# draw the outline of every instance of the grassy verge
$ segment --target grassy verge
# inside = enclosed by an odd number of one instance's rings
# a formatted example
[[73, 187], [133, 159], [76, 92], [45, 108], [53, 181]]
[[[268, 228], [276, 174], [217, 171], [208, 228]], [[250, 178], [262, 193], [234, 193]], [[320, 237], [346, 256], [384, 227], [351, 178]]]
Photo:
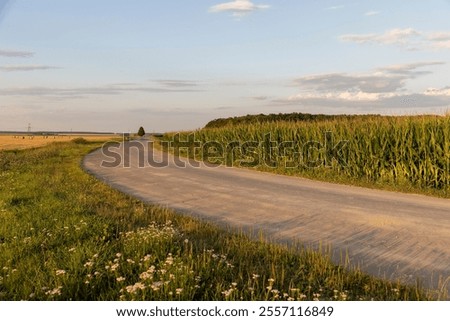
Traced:
[[433, 299], [432, 294], [417, 288], [389, 282], [374, 278], [355, 270], [348, 271], [343, 267], [333, 265], [327, 256], [304, 249], [295, 249], [252, 240], [244, 235], [223, 230], [204, 222], [177, 214], [170, 210], [148, 205], [113, 190], [84, 172], [80, 167], [82, 157], [99, 144], [82, 142], [57, 144], [33, 150], [0, 153], [0, 300], [422, 300]]

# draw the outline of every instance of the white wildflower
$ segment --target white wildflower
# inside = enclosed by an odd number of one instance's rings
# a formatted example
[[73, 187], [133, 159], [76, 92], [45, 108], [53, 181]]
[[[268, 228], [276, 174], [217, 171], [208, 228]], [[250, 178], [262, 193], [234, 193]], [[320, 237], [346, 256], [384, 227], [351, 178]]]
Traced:
[[85, 267], [92, 267], [93, 266], [93, 262], [91, 261], [89, 261], [85, 263], [84, 266]]
[[46, 294], [46, 295], [53, 296], [60, 296], [61, 294], [62, 286], [58, 286], [60, 287], [55, 288], [52, 290], [47, 291]]

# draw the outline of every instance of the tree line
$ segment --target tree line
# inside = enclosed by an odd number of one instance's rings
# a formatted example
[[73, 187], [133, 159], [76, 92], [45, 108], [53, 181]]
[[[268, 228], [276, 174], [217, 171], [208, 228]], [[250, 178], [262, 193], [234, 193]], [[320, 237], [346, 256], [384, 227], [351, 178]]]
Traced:
[[284, 113], [274, 114], [263, 114], [240, 116], [225, 118], [219, 118], [211, 121], [206, 124], [205, 128], [219, 128], [231, 125], [250, 124], [267, 123], [284, 121], [285, 122], [306, 122], [332, 120], [348, 120], [357, 118], [376, 117], [382, 117], [379, 115], [344, 115], [346, 114], [338, 115], [312, 114], [304, 113], [292, 113], [282, 114]]

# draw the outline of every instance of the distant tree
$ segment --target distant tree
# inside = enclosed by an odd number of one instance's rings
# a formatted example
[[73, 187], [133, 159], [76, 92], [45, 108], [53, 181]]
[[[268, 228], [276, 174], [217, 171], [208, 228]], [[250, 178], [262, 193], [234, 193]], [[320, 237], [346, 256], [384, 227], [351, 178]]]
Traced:
[[139, 129], [137, 134], [141, 137], [145, 135], [145, 131], [143, 127], [141, 126]]

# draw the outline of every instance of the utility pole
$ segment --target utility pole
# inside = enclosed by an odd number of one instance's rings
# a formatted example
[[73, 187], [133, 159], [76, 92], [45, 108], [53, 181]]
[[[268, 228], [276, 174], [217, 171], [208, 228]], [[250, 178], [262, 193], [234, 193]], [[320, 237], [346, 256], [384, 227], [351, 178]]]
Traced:
[[31, 123], [28, 123], [28, 132], [30, 135], [31, 131]]

